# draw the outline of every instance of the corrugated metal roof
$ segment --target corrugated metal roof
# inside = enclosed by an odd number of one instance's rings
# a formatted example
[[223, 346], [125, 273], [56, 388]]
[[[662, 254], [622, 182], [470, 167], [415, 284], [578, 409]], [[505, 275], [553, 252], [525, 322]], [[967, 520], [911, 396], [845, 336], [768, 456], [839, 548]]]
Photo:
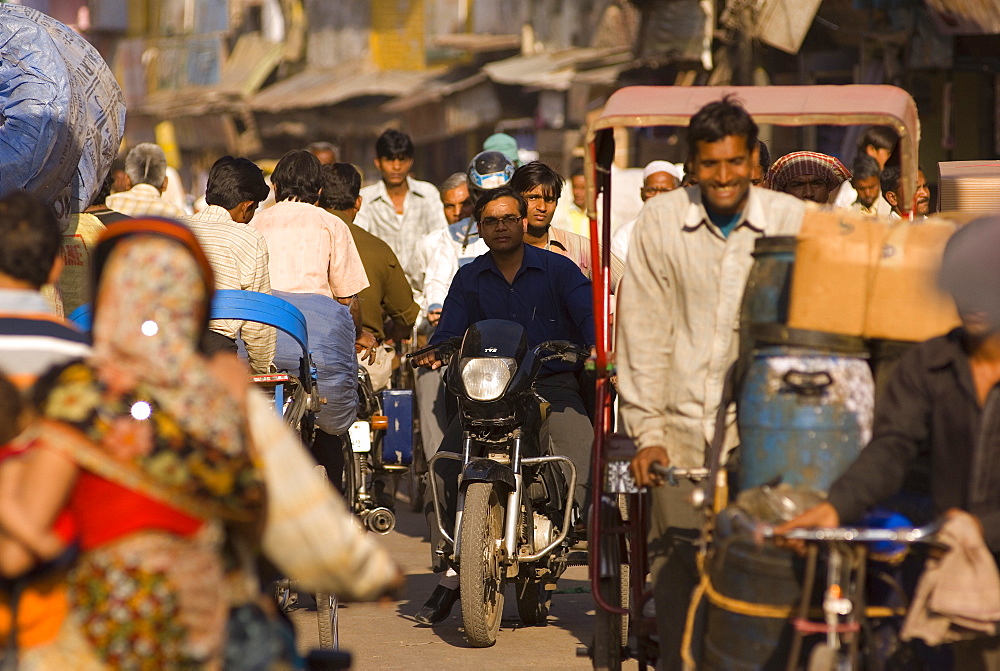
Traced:
[[610, 66], [630, 62], [633, 58], [630, 51], [615, 47], [606, 49], [590, 48], [577, 48], [539, 54], [514, 57], [484, 65], [483, 69], [492, 80], [501, 84], [529, 86], [545, 89], [558, 90], [568, 90], [578, 72], [585, 70]]
[[370, 96], [394, 97], [409, 94], [440, 71], [406, 71], [394, 70], [380, 71], [355, 65], [321, 70], [308, 70], [279, 82], [259, 92], [251, 101], [251, 106], [255, 111], [275, 113], [290, 110], [332, 106], [357, 97]]
[[131, 107], [134, 112], [167, 118], [180, 115], [197, 116], [214, 113], [245, 110], [246, 99], [257, 91], [281, 60], [283, 44], [266, 41], [259, 33], [249, 33], [240, 37], [231, 53], [221, 68], [218, 82], [208, 86], [186, 86], [176, 89], [159, 90], [151, 93], [140, 103]]
[[458, 34], [439, 35], [431, 39], [432, 44], [437, 47], [444, 47], [458, 49], [476, 53], [482, 53], [517, 49], [521, 48], [521, 34], [500, 35], [477, 33], [462, 33]]
[[487, 80], [486, 73], [480, 72], [471, 76], [454, 81], [447, 81], [433, 80], [427, 82], [412, 93], [390, 101], [382, 106], [383, 111], [389, 113], [399, 113], [418, 106], [439, 101], [447, 97], [469, 89]]

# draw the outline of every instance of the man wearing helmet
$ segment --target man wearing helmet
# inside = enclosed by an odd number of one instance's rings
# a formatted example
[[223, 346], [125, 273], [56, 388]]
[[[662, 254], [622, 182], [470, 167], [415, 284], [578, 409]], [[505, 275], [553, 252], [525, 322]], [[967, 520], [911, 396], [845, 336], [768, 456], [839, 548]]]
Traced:
[[[466, 173], [454, 173], [441, 184], [442, 202], [449, 224], [448, 228], [427, 234], [421, 241], [422, 252], [427, 260], [423, 278], [425, 311], [430, 325], [436, 326], [441, 316], [442, 307], [454, 277], [460, 267], [490, 250], [479, 236], [475, 220], [469, 207], [462, 208], [462, 203], [472, 203], [487, 190], [505, 185], [514, 173], [514, 164], [500, 151], [484, 151], [473, 158]], [[443, 386], [440, 372], [421, 369], [417, 373], [417, 399], [421, 420], [423, 447], [428, 460], [436, 452], [446, 427], [446, 419], [443, 414]]]

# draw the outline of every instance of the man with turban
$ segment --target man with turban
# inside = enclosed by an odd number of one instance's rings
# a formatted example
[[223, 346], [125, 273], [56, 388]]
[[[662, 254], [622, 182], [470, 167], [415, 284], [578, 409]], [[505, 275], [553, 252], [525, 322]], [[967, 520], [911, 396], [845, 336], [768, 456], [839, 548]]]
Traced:
[[790, 153], [775, 161], [768, 173], [765, 184], [773, 190], [787, 193], [800, 199], [825, 204], [829, 202], [830, 195], [845, 181], [851, 178], [851, 173], [836, 157], [816, 152], [801, 151]]

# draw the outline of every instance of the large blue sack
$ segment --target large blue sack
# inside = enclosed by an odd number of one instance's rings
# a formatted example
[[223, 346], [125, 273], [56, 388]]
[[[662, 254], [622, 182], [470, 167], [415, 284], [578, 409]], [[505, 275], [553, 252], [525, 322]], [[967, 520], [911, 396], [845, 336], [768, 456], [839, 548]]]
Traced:
[[[309, 346], [317, 371], [319, 395], [328, 399], [317, 413], [316, 426], [332, 436], [345, 433], [357, 418], [358, 396], [358, 363], [355, 350], [355, 326], [348, 307], [329, 297], [316, 294], [304, 294], [272, 291], [273, 295], [291, 303], [302, 312], [306, 320]], [[278, 370], [297, 371], [302, 348], [287, 334], [279, 329], [274, 363]]]
[[124, 130], [125, 104], [121, 90], [101, 55], [81, 36], [63, 24], [36, 10], [18, 5], [0, 4], [0, 196], [16, 189], [25, 189], [51, 205], [58, 217], [85, 210], [100, 187], [118, 151]]

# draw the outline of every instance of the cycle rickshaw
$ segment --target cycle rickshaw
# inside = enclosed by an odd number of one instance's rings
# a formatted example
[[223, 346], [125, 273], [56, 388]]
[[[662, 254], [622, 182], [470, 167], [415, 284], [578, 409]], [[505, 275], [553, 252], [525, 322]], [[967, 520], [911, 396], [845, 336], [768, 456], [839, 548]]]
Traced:
[[[595, 669], [620, 669], [624, 659], [635, 658], [642, 670], [656, 662], [655, 620], [647, 614], [652, 595], [646, 587], [647, 494], [637, 489], [627, 469], [636, 449], [628, 438], [614, 433], [612, 409], [613, 341], [610, 322], [610, 246], [612, 206], [612, 164], [622, 143], [630, 141], [629, 130], [657, 127], [684, 127], [702, 106], [732, 93], [758, 123], [785, 126], [829, 126], [886, 125], [898, 131], [903, 193], [910, 199], [916, 190], [919, 123], [915, 103], [906, 92], [893, 86], [851, 85], [835, 86], [701, 87], [628, 87], [615, 92], [586, 132], [585, 169], [591, 240], [604, 242], [603, 248], [592, 243], [593, 267], [600, 269], [593, 281], [593, 299], [597, 334], [595, 439], [591, 478], [595, 490], [590, 521], [589, 564], [591, 587], [596, 607], [595, 636], [588, 652]], [[705, 539], [710, 539], [713, 517], [726, 506], [729, 496], [725, 471], [721, 466], [721, 439], [711, 451], [704, 469], [670, 470], [670, 478], [687, 477], [701, 481], [695, 505], [706, 509], [708, 520]], [[725, 421], [724, 411], [715, 432]]]

